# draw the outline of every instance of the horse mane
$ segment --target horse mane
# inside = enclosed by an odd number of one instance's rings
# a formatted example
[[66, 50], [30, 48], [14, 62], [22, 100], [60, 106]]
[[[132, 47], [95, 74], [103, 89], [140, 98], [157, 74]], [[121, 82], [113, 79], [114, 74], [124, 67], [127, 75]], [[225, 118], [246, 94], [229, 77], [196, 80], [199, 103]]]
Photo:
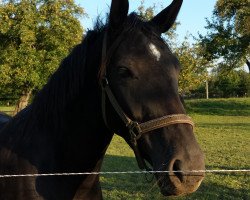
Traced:
[[[105, 24], [98, 16], [93, 30], [88, 30], [82, 42], [74, 47], [69, 55], [65, 58], [63, 60], [54, 74], [50, 78], [46, 85], [39, 91], [30, 105], [13, 119], [20, 118], [25, 128], [26, 127], [38, 126], [43, 129], [49, 128], [55, 131], [60, 130], [62, 123], [62, 118], [66, 109], [67, 103], [72, 101], [74, 97], [76, 97], [83, 93], [87, 64], [87, 59], [91, 56], [88, 56], [88, 50], [91, 44], [104, 35], [102, 34], [109, 24], [108, 19]], [[144, 32], [149, 37], [155, 36], [155, 29], [154, 29], [140, 17], [135, 13], [131, 13], [127, 19], [123, 26], [128, 30], [133, 31], [138, 29]], [[95, 59], [101, 59], [101, 57], [99, 58], [95, 57]], [[100, 43], [99, 47], [103, 46]]]
[[33, 121], [40, 122], [39, 124], [42, 126], [48, 126], [54, 129], [60, 129], [62, 121], [62, 117], [64, 113], [67, 103], [72, 101], [74, 97], [79, 96], [83, 91], [84, 83], [85, 79], [87, 63], [88, 53], [88, 47], [91, 42], [96, 38], [99, 33], [99, 30], [95, 30], [91, 31], [88, 31], [82, 42], [74, 47], [69, 55], [65, 58], [63, 60], [54, 74], [50, 78], [46, 85], [41, 89], [35, 97], [31, 105], [29, 106], [31, 110], [31, 115], [30, 119], [28, 123]]

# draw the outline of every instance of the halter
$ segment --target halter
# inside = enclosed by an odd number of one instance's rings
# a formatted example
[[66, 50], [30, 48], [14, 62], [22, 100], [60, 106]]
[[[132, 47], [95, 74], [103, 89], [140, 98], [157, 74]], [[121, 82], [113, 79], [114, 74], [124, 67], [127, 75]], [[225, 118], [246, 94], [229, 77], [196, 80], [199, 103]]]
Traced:
[[184, 114], [178, 114], [168, 115], [141, 123], [131, 120], [126, 114], [120, 106], [113, 93], [110, 87], [108, 80], [106, 76], [106, 69], [109, 61], [113, 52], [115, 51], [122, 41], [123, 37], [123, 33], [119, 35], [108, 51], [107, 50], [107, 31], [105, 31], [104, 35], [102, 51], [102, 61], [100, 71], [100, 83], [102, 90], [102, 113], [104, 121], [107, 127], [109, 127], [107, 122], [106, 113], [106, 96], [118, 115], [125, 125], [127, 127], [130, 139], [130, 144], [134, 152], [139, 168], [143, 170], [144, 169], [150, 171], [152, 170], [146, 165], [145, 161], [142, 157], [138, 147], [137, 141], [140, 139], [143, 134], [148, 133], [154, 130], [165, 127], [175, 124], [188, 124], [194, 127], [194, 123], [190, 117]]

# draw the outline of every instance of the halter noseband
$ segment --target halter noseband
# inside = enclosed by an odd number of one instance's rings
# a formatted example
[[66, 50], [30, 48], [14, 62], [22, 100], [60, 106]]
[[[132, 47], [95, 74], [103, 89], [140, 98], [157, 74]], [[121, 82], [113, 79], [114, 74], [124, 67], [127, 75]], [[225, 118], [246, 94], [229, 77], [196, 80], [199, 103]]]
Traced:
[[190, 117], [184, 114], [178, 114], [168, 115], [141, 123], [132, 120], [128, 117], [120, 106], [113, 93], [109, 85], [108, 80], [106, 76], [106, 68], [111, 55], [117, 47], [118, 47], [122, 40], [122, 34], [118, 36], [118, 37], [112, 45], [109, 51], [107, 53], [107, 31], [105, 31], [104, 35], [102, 51], [102, 60], [100, 76], [101, 80], [100, 83], [102, 90], [102, 113], [104, 121], [107, 127], [108, 127], [106, 116], [106, 96], [107, 96], [111, 104], [127, 128], [130, 135], [130, 144], [135, 154], [138, 165], [140, 169], [145, 169], [151, 172], [151, 170], [146, 164], [140, 153], [137, 142], [141, 137], [145, 133], [174, 124], [188, 124], [194, 127], [194, 123]]

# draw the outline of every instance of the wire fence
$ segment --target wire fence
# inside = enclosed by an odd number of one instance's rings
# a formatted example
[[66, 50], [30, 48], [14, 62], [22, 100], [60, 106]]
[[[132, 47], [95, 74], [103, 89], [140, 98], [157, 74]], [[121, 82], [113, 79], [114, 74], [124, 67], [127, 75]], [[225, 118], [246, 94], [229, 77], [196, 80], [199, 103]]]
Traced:
[[[148, 174], [167, 173], [173, 174], [176, 173], [181, 173], [184, 175], [193, 175], [201, 173], [210, 174], [218, 174], [223, 175], [234, 174], [238, 174], [249, 175], [250, 173], [250, 169], [233, 169], [227, 170], [211, 169], [205, 169], [207, 170], [202, 170], [182, 171], [118, 171], [90, 172], [69, 173], [51, 173], [31, 174], [8, 174], [0, 175], [0, 178], [6, 178], [25, 177], [39, 177], [58, 176], [75, 176], [94, 175], [116, 175], [121, 174], [119, 175], [130, 174]], [[4, 112], [9, 115], [13, 113], [13, 111], [7, 110], [3, 111], [2, 109], [1, 112]]]
[[32, 174], [15, 174], [11, 175], [11, 174], [4, 175], [0, 175], [0, 178], [6, 178], [25, 177], [35, 177], [62, 176], [75, 176], [94, 175], [105, 175], [124, 174], [148, 174], [167, 173], [172, 173], [170, 174], [178, 173], [182, 173], [183, 175], [190, 176], [195, 176], [195, 174], [207, 173], [220, 174], [240, 173], [242, 173], [246, 174], [250, 173], [250, 169], [234, 169], [230, 170], [201, 170], [181, 171], [126, 171], [100, 172], [92, 172], [72, 173], [52, 173]]

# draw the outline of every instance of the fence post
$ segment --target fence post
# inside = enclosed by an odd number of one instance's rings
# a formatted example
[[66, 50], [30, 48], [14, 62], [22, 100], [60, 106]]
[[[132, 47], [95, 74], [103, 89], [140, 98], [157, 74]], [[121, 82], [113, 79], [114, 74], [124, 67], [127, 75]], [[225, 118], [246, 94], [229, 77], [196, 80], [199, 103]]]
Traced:
[[208, 80], [206, 80], [206, 99], [209, 99], [209, 91]]

